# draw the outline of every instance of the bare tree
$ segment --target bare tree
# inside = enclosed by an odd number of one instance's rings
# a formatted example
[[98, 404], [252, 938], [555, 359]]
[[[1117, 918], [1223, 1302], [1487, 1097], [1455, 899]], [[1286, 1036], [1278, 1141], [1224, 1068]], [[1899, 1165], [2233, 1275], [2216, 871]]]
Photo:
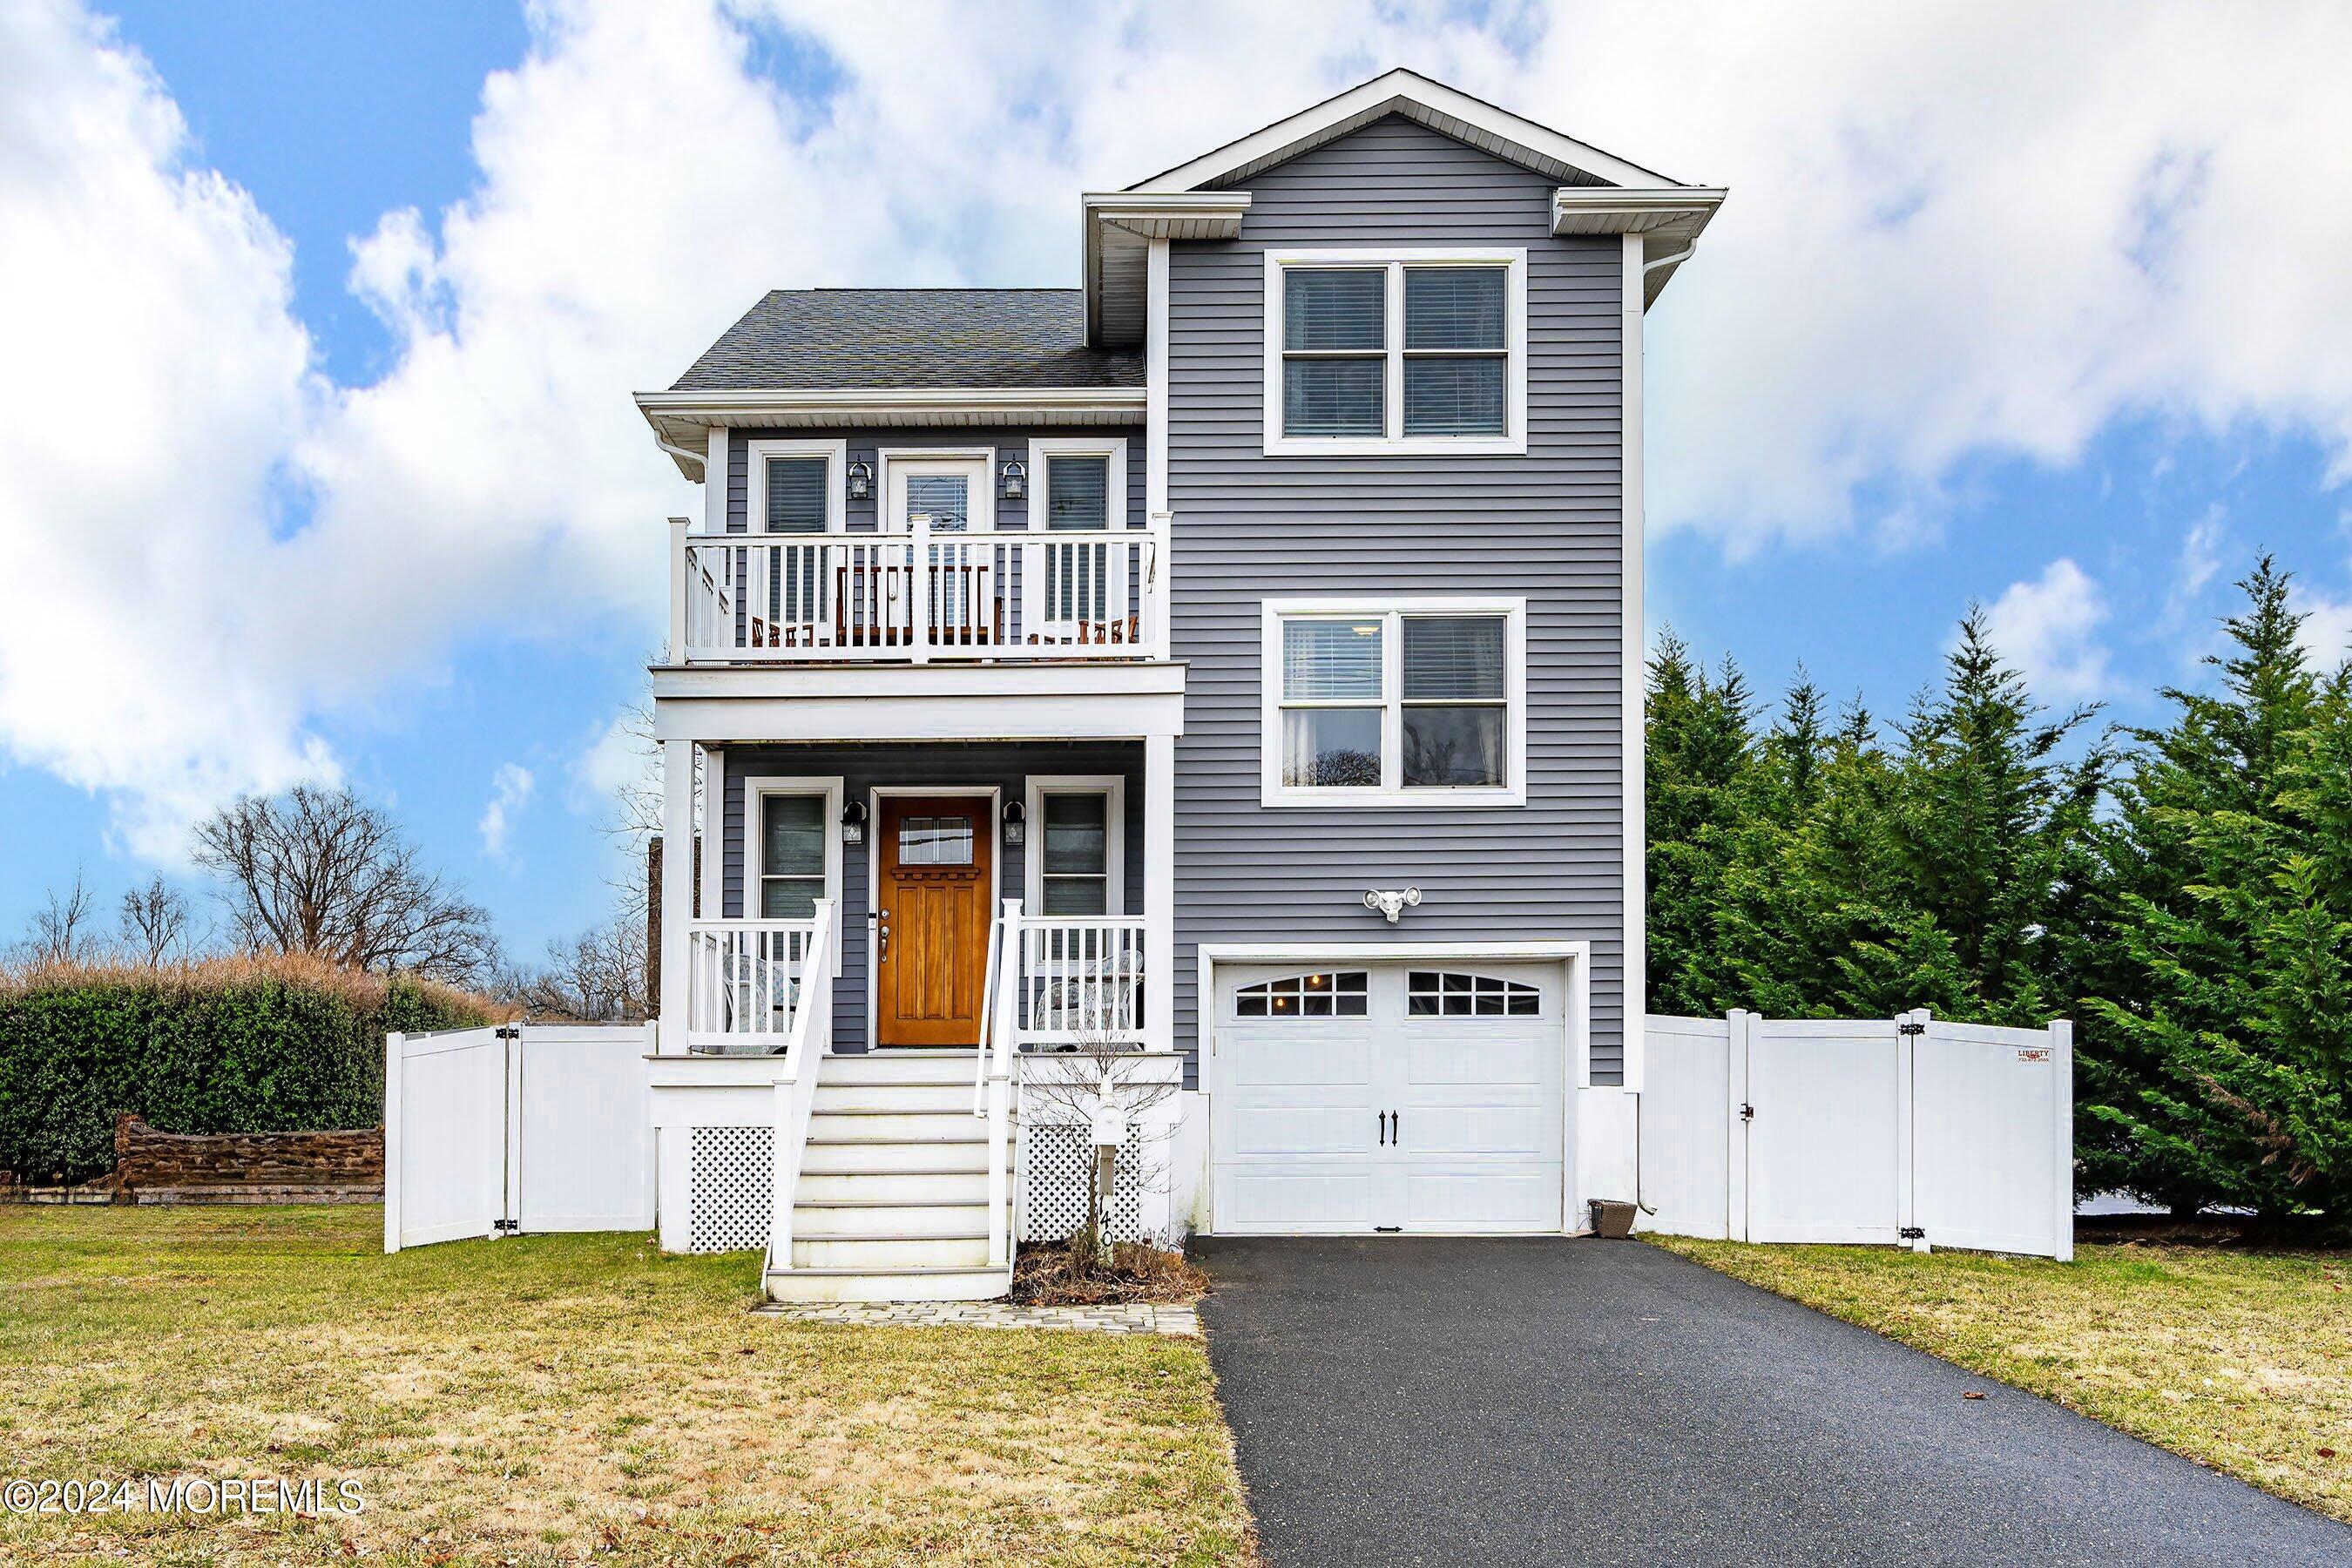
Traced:
[[380, 972], [410, 971], [461, 984], [480, 979], [495, 966], [499, 951], [485, 911], [418, 865], [417, 853], [388, 815], [349, 791], [300, 784], [279, 795], [242, 797], [197, 826], [194, 859], [224, 879], [223, 894], [240, 942], [250, 951], [310, 953], [350, 968]]
[[125, 950], [150, 968], [160, 967], [167, 958], [184, 949], [190, 923], [190, 909], [184, 897], [158, 873], [143, 885], [124, 892], [118, 921]]
[[498, 982], [500, 993], [533, 1015], [551, 1015], [587, 1022], [642, 1020], [649, 1010], [645, 992], [646, 937], [642, 901], [623, 897], [610, 919], [568, 941], [551, 941], [546, 965], [534, 972], [507, 973]]
[[47, 890], [44, 905], [35, 912], [20, 952], [30, 967], [88, 963], [99, 956], [99, 942], [95, 931], [96, 906], [79, 868], [70, 888], [62, 893], [55, 888]]
[[1077, 1044], [1069, 1049], [1024, 1055], [1022, 1066], [1023, 1114], [1038, 1129], [1054, 1129], [1076, 1139], [1084, 1154], [1084, 1218], [1068, 1241], [1069, 1272], [1079, 1279], [1111, 1263], [1112, 1205], [1118, 1192], [1118, 1154], [1132, 1131], [1139, 1161], [1130, 1173], [1130, 1191], [1157, 1191], [1166, 1179], [1165, 1148], [1174, 1136], [1174, 1123], [1150, 1112], [1177, 1097], [1181, 1079], [1167, 1072], [1164, 1059], [1146, 1056], [1129, 1030], [1118, 1029], [1106, 1023], [1079, 1025]]

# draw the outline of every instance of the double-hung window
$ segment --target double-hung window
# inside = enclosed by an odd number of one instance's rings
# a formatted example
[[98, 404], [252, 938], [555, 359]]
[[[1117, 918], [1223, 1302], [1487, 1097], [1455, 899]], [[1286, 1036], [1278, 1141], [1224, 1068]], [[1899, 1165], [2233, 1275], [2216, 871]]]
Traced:
[[804, 920], [813, 917], [817, 898], [840, 898], [841, 868], [837, 823], [842, 808], [842, 783], [836, 778], [751, 777], [744, 780], [746, 845], [744, 880], [746, 917], [765, 920]]
[[1077, 916], [1119, 914], [1124, 910], [1124, 780], [1116, 775], [1035, 776], [1029, 780], [1027, 816], [1031, 826], [1025, 863], [1034, 913]]
[[1355, 803], [1380, 805], [1516, 805], [1525, 802], [1525, 612], [1523, 600], [1411, 599], [1393, 601], [1270, 601], [1265, 605], [1262, 798], [1268, 806]]
[[1265, 449], [1277, 455], [1409, 452], [1517, 453], [1525, 451], [1525, 250], [1409, 249], [1381, 252], [1343, 250], [1267, 251]]

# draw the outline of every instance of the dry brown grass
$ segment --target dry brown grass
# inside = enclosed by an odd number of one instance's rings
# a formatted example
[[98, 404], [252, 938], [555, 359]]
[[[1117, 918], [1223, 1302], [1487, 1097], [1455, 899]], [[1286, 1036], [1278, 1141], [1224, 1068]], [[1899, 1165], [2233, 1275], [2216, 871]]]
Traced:
[[[381, 1007], [394, 976], [345, 968], [308, 953], [219, 956], [153, 966], [129, 963], [0, 964], [0, 996], [74, 988], [164, 984], [198, 993], [267, 981], [311, 988], [339, 997], [362, 1012]], [[402, 975], [402, 983], [416, 986], [428, 999], [449, 1008], [471, 1011], [486, 1020], [509, 1016], [515, 1010], [487, 996], [435, 980]]]
[[1197, 1342], [1155, 1336], [841, 1327], [751, 1316], [754, 1258], [661, 1258], [644, 1237], [578, 1236], [457, 1244], [381, 1257], [381, 1210], [377, 1209], [0, 1211], [0, 1448], [12, 1473], [43, 1476], [253, 1475], [358, 1479], [368, 1506], [356, 1519], [0, 1519], [0, 1556], [33, 1561], [313, 1562], [356, 1553], [392, 1562], [826, 1563], [1233, 1563], [1249, 1560], [1249, 1526], [1205, 1355]]
[[1016, 1256], [1012, 1299], [1024, 1305], [1068, 1306], [1136, 1302], [1181, 1303], [1194, 1301], [1211, 1287], [1207, 1275], [1191, 1264], [1180, 1251], [1137, 1243], [1114, 1244], [1108, 1267], [1073, 1271], [1069, 1251], [1065, 1246], [1024, 1245]]
[[2352, 1258], [2344, 1254], [2131, 1246], [2078, 1247], [2075, 1263], [1949, 1251], [1922, 1257], [1892, 1248], [1755, 1246], [1649, 1236], [1648, 1240], [1746, 1280], [2059, 1403], [2280, 1495], [2352, 1522]]

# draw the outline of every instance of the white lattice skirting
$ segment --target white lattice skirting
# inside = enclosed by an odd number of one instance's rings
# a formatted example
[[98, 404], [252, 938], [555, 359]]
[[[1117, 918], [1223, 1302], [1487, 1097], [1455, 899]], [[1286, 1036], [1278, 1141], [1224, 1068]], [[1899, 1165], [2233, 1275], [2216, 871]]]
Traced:
[[699, 1126], [690, 1129], [688, 1182], [688, 1250], [699, 1254], [765, 1247], [768, 1238], [772, 1176], [773, 1129], [758, 1126]]
[[[1034, 1241], [1064, 1241], [1084, 1222], [1086, 1205], [1086, 1168], [1093, 1149], [1089, 1128], [1045, 1123], [1032, 1120], [1023, 1122], [1026, 1176], [1023, 1239]], [[1138, 1174], [1142, 1163], [1139, 1130], [1130, 1127], [1119, 1153], [1110, 1213], [1111, 1239], [1125, 1241], [1143, 1240], [1141, 1186]]]

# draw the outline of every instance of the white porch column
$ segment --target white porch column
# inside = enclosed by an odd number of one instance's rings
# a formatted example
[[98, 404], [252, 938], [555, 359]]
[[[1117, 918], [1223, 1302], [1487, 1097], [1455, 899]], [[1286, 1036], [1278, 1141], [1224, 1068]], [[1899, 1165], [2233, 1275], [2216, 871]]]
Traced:
[[1145, 961], [1147, 993], [1145, 1042], [1149, 1049], [1161, 1051], [1174, 1049], [1173, 1001], [1176, 976], [1174, 952], [1174, 735], [1152, 734], [1145, 739], [1144, 912], [1147, 921]]
[[693, 887], [694, 792], [694, 742], [686, 739], [663, 742], [664, 844], [662, 882], [660, 1047], [663, 1054], [685, 1054], [688, 993], [688, 931]]

